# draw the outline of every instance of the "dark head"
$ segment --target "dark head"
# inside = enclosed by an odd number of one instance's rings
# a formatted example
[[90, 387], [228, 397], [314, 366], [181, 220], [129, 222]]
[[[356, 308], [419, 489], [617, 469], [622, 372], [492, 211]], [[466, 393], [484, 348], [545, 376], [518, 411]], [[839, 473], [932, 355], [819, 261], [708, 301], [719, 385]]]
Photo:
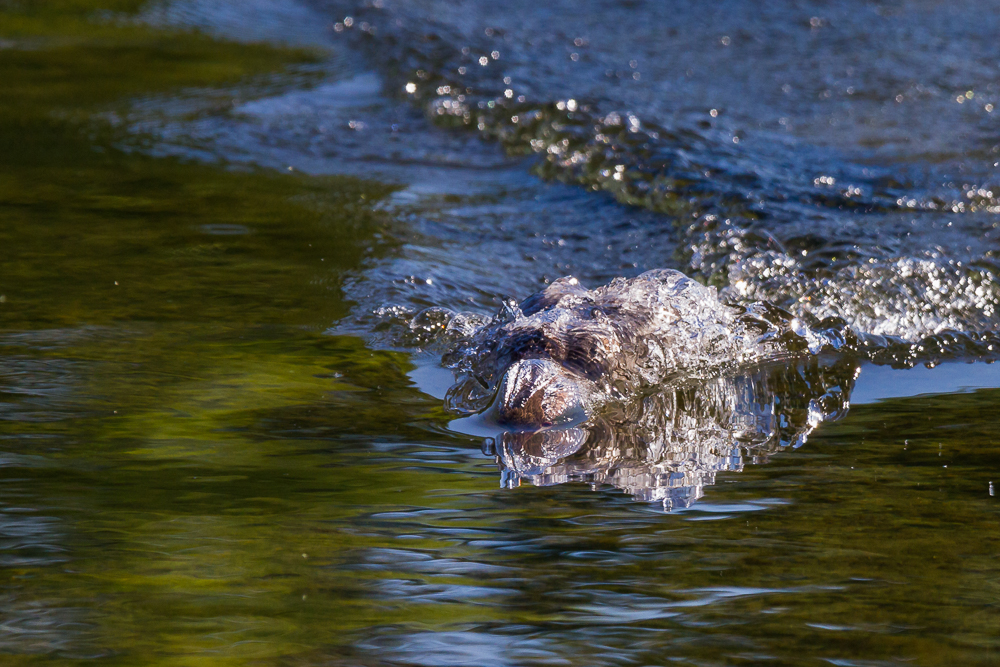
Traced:
[[515, 362], [507, 370], [500, 385], [494, 408], [498, 420], [503, 424], [521, 428], [538, 429], [575, 423], [586, 419], [588, 406], [593, 396], [592, 382], [570, 371], [550, 359], [528, 359]]

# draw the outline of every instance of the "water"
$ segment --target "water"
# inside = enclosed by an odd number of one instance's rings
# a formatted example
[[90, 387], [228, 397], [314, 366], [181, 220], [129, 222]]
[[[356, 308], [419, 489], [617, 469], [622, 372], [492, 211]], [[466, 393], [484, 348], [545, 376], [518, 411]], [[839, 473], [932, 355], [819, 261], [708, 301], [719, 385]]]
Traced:
[[[989, 4], [912, 2], [777, 6], [611, 3], [488, 6], [470, 2], [413, 2], [366, 8], [334, 2], [69, 0], [43, 4], [0, 2], [0, 431], [0, 650], [9, 664], [525, 665], [529, 664], [996, 664], [998, 410], [1000, 378], [986, 348], [995, 330], [996, 118], [996, 8]], [[472, 323], [570, 273], [589, 288], [660, 267], [682, 269], [737, 305], [765, 296], [806, 319], [839, 316], [860, 332], [886, 337], [889, 355], [811, 353], [706, 376], [683, 376], [568, 429], [520, 435], [445, 409], [453, 375], [440, 361], [455, 343], [421, 328], [438, 308], [467, 312]], [[899, 356], [892, 345], [924, 340], [925, 349]], [[529, 131], [508, 118], [538, 114]], [[462, 85], [466, 100], [437, 88]]]

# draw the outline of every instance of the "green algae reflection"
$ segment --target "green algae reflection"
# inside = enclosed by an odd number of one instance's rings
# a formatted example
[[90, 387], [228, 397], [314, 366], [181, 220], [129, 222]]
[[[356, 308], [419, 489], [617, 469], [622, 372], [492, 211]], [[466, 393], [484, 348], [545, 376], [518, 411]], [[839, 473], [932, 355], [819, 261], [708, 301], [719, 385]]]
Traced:
[[[350, 467], [330, 467], [329, 447], [382, 425], [440, 411], [407, 389], [408, 360], [399, 354], [369, 352], [357, 341], [322, 334], [346, 309], [338, 287], [343, 275], [380, 250], [376, 237], [384, 222], [371, 208], [391, 188], [352, 179], [250, 171], [153, 158], [115, 147], [142, 139], [125, 137], [104, 119], [134, 98], [188, 88], [237, 87], [251, 96], [258, 82], [315, 62], [319, 55], [308, 51], [222, 42], [194, 32], [160, 30], [108, 19], [108, 13], [139, 10], [138, 2], [0, 3], [0, 245], [4, 253], [0, 287], [0, 438], [2, 445], [2, 622], [7, 629], [0, 641], [5, 663], [101, 659], [150, 664], [224, 664], [300, 652], [309, 635], [303, 619], [318, 613], [341, 630], [375, 620], [351, 602], [351, 578], [333, 573], [327, 582], [306, 579], [305, 572], [343, 557], [344, 537], [314, 524], [359, 512], [371, 483], [412, 496], [412, 480], [358, 451]], [[314, 423], [311, 446], [283, 439], [274, 415], [299, 413], [284, 431]], [[320, 585], [345, 591], [339, 608], [308, 601], [308, 592]], [[303, 504], [292, 499], [303, 491], [313, 499]]]

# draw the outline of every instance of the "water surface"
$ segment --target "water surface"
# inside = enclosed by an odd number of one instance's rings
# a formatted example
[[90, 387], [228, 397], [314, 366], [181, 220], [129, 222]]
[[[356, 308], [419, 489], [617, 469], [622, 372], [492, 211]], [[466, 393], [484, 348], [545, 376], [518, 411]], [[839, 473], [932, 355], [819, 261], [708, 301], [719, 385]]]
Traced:
[[[657, 266], [679, 266], [735, 298], [814, 296], [813, 304], [884, 333], [919, 338], [950, 326], [976, 335], [993, 331], [993, 198], [995, 125], [995, 7], [987, 3], [853, 3], [849, 8], [635, 3], [585, 3], [584, 9], [427, 2], [368, 9], [334, 3], [65, 1], [0, 5], [0, 504], [0, 649], [7, 664], [458, 665], [996, 664], [997, 586], [1000, 374], [959, 349], [943, 348], [941, 366], [893, 369], [849, 356], [805, 359], [651, 397], [651, 406], [694, 396], [699, 409], [671, 408], [704, 430], [671, 435], [686, 448], [687, 478], [655, 477], [664, 462], [640, 446], [624, 452], [593, 447], [551, 460], [504, 457], [494, 434], [456, 423], [441, 401], [451, 375], [439, 367], [440, 342], [400, 335], [413, 312], [434, 305], [486, 314], [568, 272], [592, 285]], [[528, 107], [564, 122], [569, 98], [606, 118], [612, 111], [681, 136], [639, 149], [623, 141], [614, 165], [683, 182], [651, 206], [614, 187], [613, 165], [575, 172], [548, 148], [569, 137], [552, 126], [538, 158], [497, 114], [470, 131], [433, 118], [446, 93], [405, 93], [419, 69], [444, 83], [465, 55], [512, 68], [475, 84], [485, 106], [507, 75]], [[796, 249], [826, 258], [739, 290], [753, 262]], [[823, 300], [867, 266], [891, 272], [863, 301]], [[652, 443], [664, 424], [635, 419], [608, 431]], [[711, 254], [695, 247], [684, 219], [699, 222], [705, 244], [743, 239]], [[347, 18], [377, 26], [375, 48], [342, 29]], [[947, 268], [897, 283], [897, 265]], [[921, 292], [931, 277], [951, 286], [949, 275], [972, 291]], [[681, 158], [711, 172], [700, 180], [677, 178]], [[762, 442], [738, 440], [746, 424], [770, 429]], [[724, 235], [705, 215], [741, 228]]]

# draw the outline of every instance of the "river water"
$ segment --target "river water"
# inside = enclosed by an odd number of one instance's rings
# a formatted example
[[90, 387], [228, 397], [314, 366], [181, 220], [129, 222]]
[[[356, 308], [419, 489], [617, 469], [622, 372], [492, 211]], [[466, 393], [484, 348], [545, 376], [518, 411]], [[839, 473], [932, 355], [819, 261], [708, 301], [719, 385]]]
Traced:
[[[8, 664], [321, 665], [985, 665], [998, 663], [1000, 445], [1000, 375], [995, 366], [1000, 178], [1000, 6], [992, 2], [715, 3], [587, 0], [575, 2], [260, 0], [57, 0], [44, 4], [0, 1], [0, 577], [0, 651]], [[557, 437], [502, 433], [488, 421], [448, 411], [442, 308], [482, 318], [568, 274], [591, 287], [660, 267], [680, 269], [738, 305], [765, 298], [807, 321], [838, 317], [869, 341], [868, 348], [802, 355], [709, 378], [685, 378]]]

